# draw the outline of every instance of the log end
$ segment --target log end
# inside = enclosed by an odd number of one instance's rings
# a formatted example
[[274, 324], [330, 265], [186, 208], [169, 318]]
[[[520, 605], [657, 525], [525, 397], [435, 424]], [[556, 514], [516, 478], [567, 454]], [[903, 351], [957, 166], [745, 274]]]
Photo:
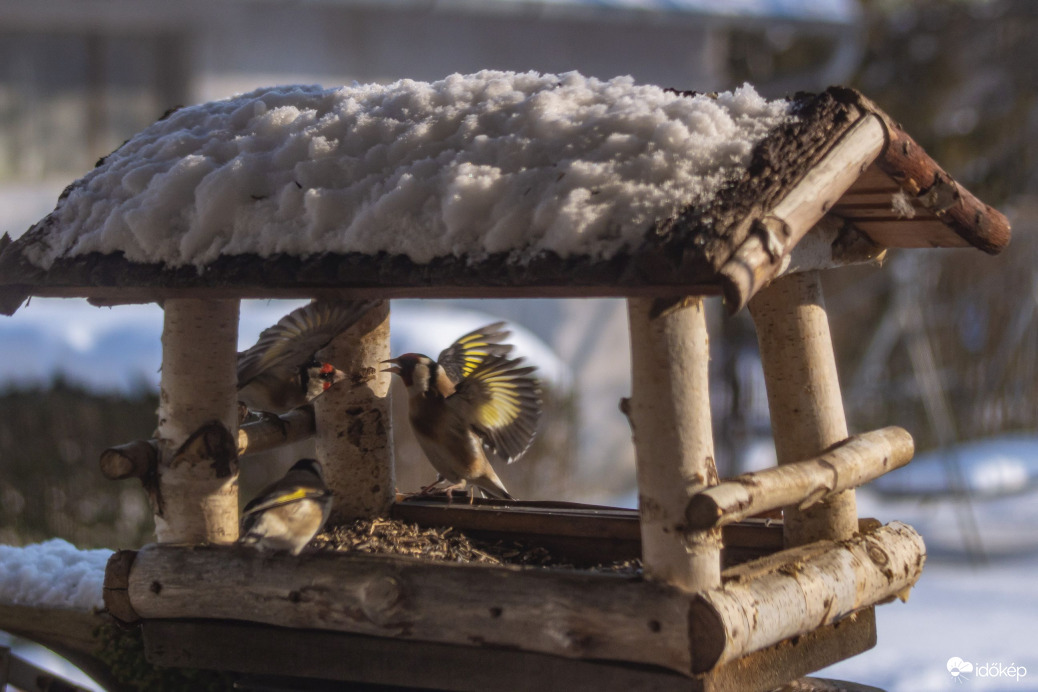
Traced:
[[132, 606], [129, 595], [129, 581], [131, 569], [138, 551], [126, 550], [118, 550], [110, 557], [106, 565], [103, 587], [103, 598], [106, 611], [122, 626], [131, 626], [137, 624], [141, 619]]

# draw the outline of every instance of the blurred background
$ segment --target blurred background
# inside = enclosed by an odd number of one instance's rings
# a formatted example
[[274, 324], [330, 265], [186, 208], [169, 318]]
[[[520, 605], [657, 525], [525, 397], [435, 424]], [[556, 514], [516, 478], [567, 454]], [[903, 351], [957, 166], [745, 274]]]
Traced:
[[[919, 452], [912, 465], [859, 492], [860, 515], [909, 521], [924, 534], [931, 558], [910, 603], [880, 608], [878, 648], [826, 672], [893, 690], [949, 690], [948, 657], [1033, 667], [1032, 682], [971, 680], [976, 689], [1038, 689], [1037, 599], [1027, 577], [1038, 565], [1038, 262], [1036, 240], [1038, 176], [1038, 5], [1028, 0], [588, 0], [181, 0], [0, 0], [0, 231], [17, 237], [51, 210], [63, 188], [172, 106], [199, 103], [273, 84], [316, 83], [328, 86], [409, 78], [427, 80], [487, 68], [558, 73], [573, 70], [604, 79], [630, 73], [637, 81], [700, 91], [728, 90], [747, 81], [771, 98], [838, 84], [856, 86], [894, 118], [960, 183], [1010, 216], [1015, 234], [1009, 249], [995, 259], [974, 251], [893, 252], [883, 267], [848, 268], [823, 276], [850, 428], [855, 433], [897, 423], [912, 432]], [[103, 480], [96, 459], [103, 448], [150, 435], [155, 423], [162, 312], [155, 306], [89, 307], [84, 301], [35, 299], [11, 318], [0, 318], [0, 543], [22, 544], [59, 536], [83, 547], [137, 547], [152, 537], [150, 510], [138, 483]], [[549, 414], [531, 456], [501, 473], [516, 496], [635, 506], [633, 447], [617, 401], [630, 392], [625, 303], [615, 300], [472, 300], [393, 303], [393, 352], [417, 351], [435, 355], [461, 333], [498, 319], [510, 320], [519, 352], [541, 368]], [[712, 398], [718, 463], [723, 476], [775, 463], [754, 329], [746, 311], [729, 319], [711, 299]], [[433, 470], [416, 454], [400, 407], [398, 489], [407, 492], [433, 480]], [[252, 301], [242, 305], [241, 349], [298, 303]], [[243, 463], [242, 501], [294, 460], [291, 452]]]

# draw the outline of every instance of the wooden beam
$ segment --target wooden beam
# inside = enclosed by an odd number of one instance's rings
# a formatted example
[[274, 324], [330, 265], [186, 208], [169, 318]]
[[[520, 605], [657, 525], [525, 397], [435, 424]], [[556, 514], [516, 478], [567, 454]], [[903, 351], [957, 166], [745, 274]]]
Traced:
[[624, 405], [633, 433], [636, 458], [644, 570], [648, 576], [693, 592], [720, 584], [720, 534], [718, 530], [687, 531], [683, 512], [691, 495], [717, 482], [709, 399], [709, 343], [702, 300], [687, 298], [669, 301], [638, 299], [628, 299], [631, 344], [632, 396]]
[[840, 621], [856, 611], [896, 597], [906, 600], [908, 592], [920, 576], [926, 555], [922, 539], [909, 525], [894, 521], [888, 525], [846, 541], [827, 541], [793, 548], [767, 559], [768, 569], [755, 571], [751, 562], [727, 574], [723, 587], [699, 594], [692, 607], [691, 616], [693, 671], [702, 672], [782, 641]]
[[284, 553], [267, 555], [239, 547], [206, 546], [187, 547], [153, 544], [139, 550], [128, 578], [132, 609], [145, 619], [168, 618], [237, 619], [297, 628], [320, 629], [410, 640], [519, 649], [581, 659], [605, 659], [646, 663], [687, 673], [690, 665], [688, 610], [690, 595], [658, 582], [614, 574], [425, 561], [400, 557], [316, 552], [295, 557]]
[[695, 282], [679, 284], [638, 285], [608, 284], [570, 284], [558, 282], [533, 285], [451, 285], [429, 286], [379, 285], [320, 288], [308, 286], [273, 287], [269, 286], [108, 286], [52, 285], [19, 286], [26, 296], [74, 298], [87, 298], [92, 304], [103, 306], [160, 302], [171, 299], [327, 299], [331, 300], [354, 299], [428, 299], [481, 298], [595, 298], [657, 297], [679, 295], [721, 295], [721, 287], [715, 283]]
[[391, 408], [389, 404], [390, 373], [383, 371], [382, 361], [390, 358], [389, 341], [389, 301], [380, 301], [345, 332], [337, 336], [321, 353], [321, 359], [331, 363], [346, 373], [346, 379], [315, 400], [317, 457], [324, 467], [325, 479], [335, 495], [330, 520], [337, 522], [386, 515], [395, 497], [395, 482], [393, 460]]
[[784, 506], [794, 506], [803, 510], [840, 492], [857, 487], [909, 462], [915, 449], [909, 433], [900, 427], [889, 427], [852, 437], [818, 457], [745, 474], [724, 481], [693, 496], [685, 511], [690, 527], [702, 529], [725, 525]]
[[[772, 282], [751, 301], [750, 310], [756, 326], [768, 397], [772, 428], [778, 463], [782, 465], [818, 456], [833, 445], [847, 438], [848, 433], [820, 280], [816, 271], [785, 276]], [[789, 505], [784, 510], [786, 543], [789, 547], [824, 539], [849, 539], [858, 528], [854, 490], [845, 490], [804, 510]]]
[[877, 116], [868, 114], [858, 120], [775, 206], [759, 221], [755, 221], [747, 239], [720, 269], [726, 306], [731, 313], [739, 311], [757, 291], [781, 271], [782, 260], [803, 237], [831, 208], [883, 149], [886, 139], [884, 126]]

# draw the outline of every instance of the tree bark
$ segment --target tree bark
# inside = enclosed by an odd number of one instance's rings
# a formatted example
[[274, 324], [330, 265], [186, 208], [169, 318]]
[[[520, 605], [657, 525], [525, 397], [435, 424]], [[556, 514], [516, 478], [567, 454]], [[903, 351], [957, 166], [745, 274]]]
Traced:
[[389, 404], [390, 373], [382, 372], [381, 362], [389, 358], [389, 302], [383, 300], [348, 330], [332, 341], [322, 352], [321, 357], [346, 373], [347, 378], [314, 400], [317, 435], [317, 457], [324, 467], [326, 480], [335, 496], [330, 520], [337, 522], [385, 515], [395, 498], [395, 481], [393, 463], [391, 408]]
[[153, 497], [157, 541], [165, 543], [230, 543], [238, 538], [238, 504], [237, 463], [233, 442], [228, 453], [226, 442], [237, 428], [237, 406], [236, 367], [239, 300], [170, 299], [164, 302], [163, 359], [157, 436], [161, 453], [156, 493]]
[[909, 526], [899, 522], [893, 523], [844, 542], [825, 541], [787, 550], [765, 559], [767, 569], [755, 571], [753, 562], [726, 571], [724, 587], [699, 594], [693, 604], [691, 618], [693, 637], [693, 671], [701, 672], [784, 640], [836, 622], [859, 610], [895, 597], [907, 600], [908, 591], [919, 578], [925, 558], [925, 548], [921, 537]]
[[691, 595], [659, 583], [607, 573], [466, 564], [388, 556], [318, 552], [297, 557], [286, 554], [265, 555], [242, 548], [149, 545], [138, 551], [127, 581], [131, 606], [144, 620], [193, 618], [239, 620], [297, 628], [338, 631], [408, 640], [541, 652], [563, 657], [641, 662], [687, 672], [690, 665], [688, 607]]
[[[833, 445], [846, 439], [848, 434], [827, 317], [818, 272], [808, 272], [781, 277], [760, 291], [749, 305], [757, 329], [778, 464], [794, 463], [820, 455]], [[841, 540], [851, 537], [858, 527], [854, 490], [845, 490], [804, 510], [789, 505], [784, 510], [786, 546], [794, 546], [825, 539]]]
[[643, 561], [647, 576], [693, 591], [714, 587], [720, 583], [720, 532], [716, 529], [689, 531], [685, 524], [685, 507], [693, 494], [717, 482], [709, 400], [709, 345], [702, 299], [689, 298], [666, 302], [632, 298], [628, 300], [632, 355], [632, 398], [624, 404], [632, 429], [636, 454]]
[[903, 428], [889, 427], [849, 438], [845, 443], [816, 458], [740, 475], [700, 492], [691, 498], [686, 513], [690, 527], [700, 529], [727, 525], [767, 511], [793, 505], [803, 510], [842, 491], [855, 488], [909, 462], [915, 449], [911, 436]]

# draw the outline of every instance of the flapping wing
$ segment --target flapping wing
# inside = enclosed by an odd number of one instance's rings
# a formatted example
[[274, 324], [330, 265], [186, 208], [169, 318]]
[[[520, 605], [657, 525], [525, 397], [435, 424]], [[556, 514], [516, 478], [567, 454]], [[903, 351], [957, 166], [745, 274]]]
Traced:
[[252, 347], [238, 354], [237, 365], [238, 388], [242, 388], [260, 374], [276, 368], [292, 370], [304, 365], [316, 352], [325, 346], [336, 336], [350, 327], [374, 305], [375, 301], [316, 301], [288, 313], [274, 325], [264, 330]]
[[502, 321], [486, 325], [462, 336], [440, 353], [437, 361], [451, 381], [455, 385], [468, 376], [486, 359], [496, 356], [505, 356], [511, 352], [512, 345], [499, 343], [512, 333], [501, 328], [506, 324]]
[[522, 359], [511, 360], [500, 356], [491, 356], [477, 365], [474, 370], [457, 385], [455, 394], [448, 399], [449, 404], [455, 398], [467, 408], [473, 427], [483, 440], [499, 456], [509, 462], [515, 461], [527, 450], [533, 440], [541, 413], [539, 382], [532, 374], [535, 368], [531, 366], [522, 366]]

